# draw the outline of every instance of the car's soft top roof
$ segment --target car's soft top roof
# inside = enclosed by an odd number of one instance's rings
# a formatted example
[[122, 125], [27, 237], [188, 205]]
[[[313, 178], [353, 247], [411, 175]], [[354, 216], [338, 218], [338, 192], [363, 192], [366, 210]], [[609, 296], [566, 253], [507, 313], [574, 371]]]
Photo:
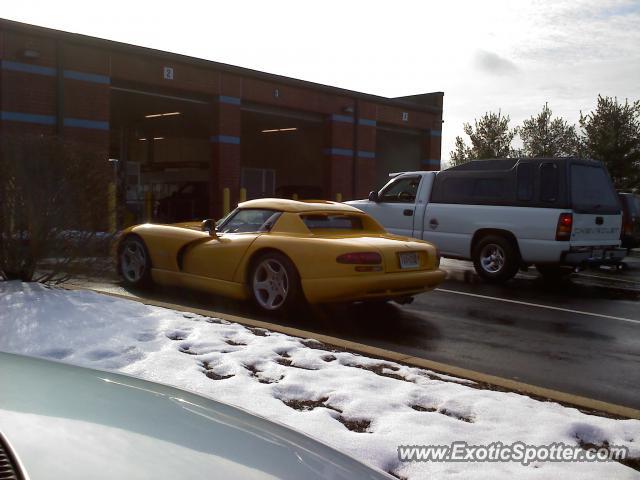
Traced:
[[239, 208], [256, 208], [271, 209], [289, 212], [300, 212], [329, 211], [356, 213], [362, 213], [359, 209], [342, 203], [324, 200], [315, 200], [299, 201], [287, 199], [273, 198], [263, 198], [261, 199], [249, 200], [238, 205]]

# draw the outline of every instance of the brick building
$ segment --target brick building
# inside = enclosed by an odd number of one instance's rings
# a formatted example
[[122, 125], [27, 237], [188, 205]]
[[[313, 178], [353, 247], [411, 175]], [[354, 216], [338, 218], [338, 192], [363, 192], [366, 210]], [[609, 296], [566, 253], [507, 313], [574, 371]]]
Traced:
[[268, 196], [359, 199], [384, 183], [389, 171], [440, 169], [443, 92], [396, 98], [385, 98], [175, 54], [0, 19], [0, 134], [44, 133], [89, 143], [107, 159], [117, 159], [118, 195], [132, 221], [143, 218], [152, 198], [155, 215], [171, 221], [206, 215], [220, 216], [224, 189], [228, 187], [232, 206], [239, 200], [242, 188], [248, 198]]

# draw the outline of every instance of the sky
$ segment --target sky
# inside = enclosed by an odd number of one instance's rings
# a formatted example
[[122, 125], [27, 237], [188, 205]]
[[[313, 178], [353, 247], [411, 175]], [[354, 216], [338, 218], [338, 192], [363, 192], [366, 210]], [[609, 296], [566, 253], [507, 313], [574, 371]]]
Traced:
[[640, 100], [640, 0], [446, 0], [434, 1], [386, 0], [226, 1], [208, 0], [154, 1], [110, 0], [108, 10], [103, 2], [21, 0], [15, 3], [4, 0], [0, 8], [0, 17], [139, 45], [388, 97], [444, 91], [443, 161], [448, 160], [456, 135], [463, 135], [462, 126], [489, 111], [499, 111], [511, 117], [513, 127], [540, 111], [546, 101], [556, 115], [562, 116], [572, 123], [577, 123], [581, 112], [586, 113], [594, 108], [598, 94]]

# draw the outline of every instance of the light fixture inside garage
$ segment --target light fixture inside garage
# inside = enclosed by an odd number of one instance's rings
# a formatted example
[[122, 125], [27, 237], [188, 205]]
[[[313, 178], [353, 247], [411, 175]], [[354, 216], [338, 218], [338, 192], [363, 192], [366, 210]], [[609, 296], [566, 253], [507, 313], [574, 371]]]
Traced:
[[297, 129], [297, 127], [292, 127], [288, 128], [272, 129], [267, 129], [260, 131], [263, 133], [273, 133], [277, 132], [296, 131]]
[[[161, 140], [165, 139], [165, 137], [153, 137], [153, 140]], [[139, 138], [139, 141], [147, 141], [147, 138]]]
[[162, 113], [145, 115], [145, 118], [154, 118], [179, 115], [182, 113], [180, 112], [168, 112], [166, 113]]
[[37, 50], [32, 48], [28, 48], [22, 51], [22, 56], [27, 59], [38, 59], [40, 56], [40, 52]]

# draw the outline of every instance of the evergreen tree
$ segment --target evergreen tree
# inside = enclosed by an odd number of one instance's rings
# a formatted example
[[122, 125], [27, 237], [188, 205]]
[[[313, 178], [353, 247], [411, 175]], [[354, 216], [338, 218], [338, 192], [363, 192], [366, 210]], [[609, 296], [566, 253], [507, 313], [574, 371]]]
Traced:
[[497, 113], [491, 112], [485, 113], [480, 119], [476, 119], [473, 126], [466, 122], [463, 127], [465, 134], [469, 137], [471, 145], [469, 147], [460, 136], [456, 138], [455, 148], [450, 154], [450, 163], [452, 166], [461, 164], [476, 159], [487, 159], [508, 157], [514, 153], [511, 144], [517, 132], [517, 128], [509, 129], [510, 116], [503, 116], [499, 110]]
[[577, 155], [579, 150], [579, 142], [575, 127], [562, 118], [558, 117], [552, 119], [552, 112], [546, 102], [541, 112], [537, 115], [525, 120], [519, 130], [520, 136], [523, 142], [523, 148], [522, 152], [523, 156], [534, 157], [557, 157]]
[[586, 155], [594, 159], [602, 161], [607, 167], [617, 189], [626, 190], [636, 190], [640, 188], [640, 101], [619, 103], [617, 98], [599, 96], [596, 109], [587, 115], [580, 115], [580, 125], [583, 132], [583, 147]]

